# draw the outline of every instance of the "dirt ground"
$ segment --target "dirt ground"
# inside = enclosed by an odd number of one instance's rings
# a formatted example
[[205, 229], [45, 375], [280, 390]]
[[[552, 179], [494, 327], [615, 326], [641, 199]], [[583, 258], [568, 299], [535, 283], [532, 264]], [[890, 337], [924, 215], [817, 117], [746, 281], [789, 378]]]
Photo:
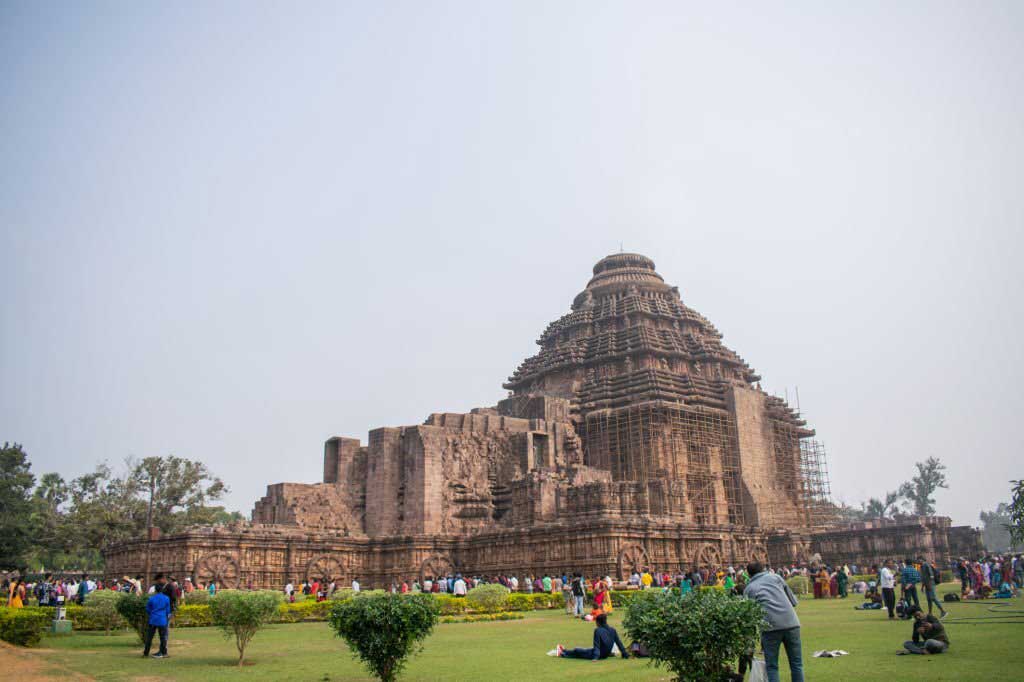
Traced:
[[51, 649], [27, 649], [0, 642], [0, 677], [7, 681], [14, 682], [24, 682], [39, 680], [72, 680], [86, 682], [93, 678], [69, 671], [47, 659], [58, 653]]

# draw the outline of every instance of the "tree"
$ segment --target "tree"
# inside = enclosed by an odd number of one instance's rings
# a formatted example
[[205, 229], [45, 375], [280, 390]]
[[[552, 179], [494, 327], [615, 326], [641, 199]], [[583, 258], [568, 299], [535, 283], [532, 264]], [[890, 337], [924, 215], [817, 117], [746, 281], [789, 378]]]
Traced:
[[655, 665], [667, 667], [675, 676], [676, 682], [719, 682], [727, 677], [729, 665], [757, 646], [764, 617], [763, 608], [756, 602], [716, 590], [698, 590], [680, 598], [670, 592], [642, 595], [630, 603], [624, 621], [624, 627], [633, 640], [643, 643]]
[[1024, 480], [1010, 481], [1013, 486], [1012, 500], [1009, 507], [1009, 515], [1010, 519], [1007, 528], [1011, 537], [1011, 544], [1017, 546], [1024, 545]]
[[234, 636], [239, 656], [238, 663], [239, 667], [243, 666], [245, 649], [256, 633], [275, 616], [284, 597], [276, 591], [252, 591], [224, 590], [209, 601], [209, 605], [211, 616], [214, 624], [222, 629], [227, 637]]
[[190, 525], [213, 522], [217, 512], [224, 509], [206, 507], [208, 502], [219, 499], [228, 490], [223, 482], [211, 474], [205, 464], [171, 455], [166, 457], [149, 457], [137, 462], [129, 462], [131, 469], [127, 483], [132, 493], [143, 498], [147, 505], [147, 528], [151, 525], [158, 527], [165, 533], [177, 532]]
[[945, 473], [946, 467], [937, 458], [929, 457], [926, 461], [916, 463], [917, 473], [910, 481], [902, 485], [899, 492], [904, 497], [912, 504], [913, 512], [919, 516], [929, 516], [935, 514], [935, 501], [932, 495], [940, 488], [948, 488]]
[[380, 594], [356, 597], [333, 605], [329, 617], [329, 624], [339, 637], [344, 639], [352, 651], [381, 682], [394, 682], [407, 660], [421, 648], [422, 642], [432, 631], [437, 621], [439, 607], [436, 599], [427, 594], [407, 595]]
[[901, 491], [897, 490], [886, 494], [883, 500], [876, 498], [870, 498], [866, 504], [862, 504], [862, 508], [865, 516], [869, 519], [879, 519], [892, 518], [899, 511], [899, 502], [903, 496]]
[[30, 495], [35, 481], [26, 454], [20, 445], [5, 442], [0, 452], [0, 524], [0, 568], [9, 569], [24, 569], [32, 544], [31, 529], [31, 518], [33, 507]]
[[1003, 551], [1011, 549], [1012, 541], [1010, 531], [1010, 505], [1003, 503], [999, 503], [994, 511], [982, 511], [979, 517], [983, 525], [982, 531], [984, 546], [991, 551]]

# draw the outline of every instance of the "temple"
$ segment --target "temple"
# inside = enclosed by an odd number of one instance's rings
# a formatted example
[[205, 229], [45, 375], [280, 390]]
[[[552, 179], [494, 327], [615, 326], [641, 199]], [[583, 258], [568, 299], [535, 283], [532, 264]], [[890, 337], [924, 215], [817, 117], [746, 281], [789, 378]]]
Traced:
[[[275, 587], [307, 577], [362, 581], [371, 585], [454, 572], [491, 575], [574, 571], [622, 576], [647, 566], [664, 569], [763, 560], [779, 563], [803, 560], [817, 550], [869, 560], [873, 528], [829, 530], [831, 508], [824, 451], [806, 422], [782, 400], [760, 390], [758, 374], [722, 342], [722, 336], [706, 318], [684, 304], [678, 288], [666, 283], [650, 258], [624, 252], [601, 259], [568, 313], [542, 331], [537, 354], [523, 361], [504, 385], [509, 394], [495, 405], [461, 413], [433, 413], [420, 425], [372, 429], [365, 445], [355, 438], [333, 437], [325, 442], [322, 483], [273, 483], [253, 510], [251, 523], [233, 527], [197, 528], [177, 536], [120, 544], [104, 551], [110, 575], [137, 572], [150, 551], [153, 570], [235, 585]], [[939, 560], [951, 552], [949, 520], [919, 519], [917, 527], [929, 529], [920, 551]], [[961, 545], [978, 541], [961, 533]]]

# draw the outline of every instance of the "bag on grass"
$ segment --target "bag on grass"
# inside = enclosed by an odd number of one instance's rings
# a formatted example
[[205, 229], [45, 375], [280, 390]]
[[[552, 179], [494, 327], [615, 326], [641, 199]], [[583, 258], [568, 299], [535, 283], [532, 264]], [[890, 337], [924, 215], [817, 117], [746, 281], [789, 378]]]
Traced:
[[948, 593], [943, 597], [944, 601], [948, 603], [961, 601], [959, 596], [955, 593]]
[[766, 667], [766, 662], [762, 659], [754, 659], [751, 665], [750, 672], [749, 682], [768, 682]]

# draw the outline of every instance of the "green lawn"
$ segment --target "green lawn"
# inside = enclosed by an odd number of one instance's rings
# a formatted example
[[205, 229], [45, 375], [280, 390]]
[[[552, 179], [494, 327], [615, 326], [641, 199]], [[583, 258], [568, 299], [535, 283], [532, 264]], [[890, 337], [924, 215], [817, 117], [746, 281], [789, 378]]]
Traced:
[[[111, 635], [84, 633], [45, 639], [38, 651], [0, 649], [0, 670], [27, 679], [166, 680], [371, 680], [323, 622], [270, 626], [258, 634], [251, 645], [244, 670], [237, 669], [234, 645], [213, 628], [183, 628], [172, 631], [169, 660], [144, 659], [133, 633]], [[954, 680], [1015, 679], [1024, 664], [1024, 613], [1017, 614], [1016, 622], [1008, 622], [1006, 615], [988, 611], [998, 600], [975, 604], [952, 604], [947, 625], [953, 647], [948, 654], [937, 656], [895, 656], [912, 628], [907, 621], [890, 622], [883, 611], [854, 611], [859, 599], [853, 596], [845, 600], [804, 601], [799, 607], [808, 680]], [[589, 646], [593, 626], [552, 611], [531, 613], [522, 621], [439, 625], [420, 654], [408, 667], [403, 680], [668, 680], [668, 675], [643, 660], [611, 660], [595, 663], [546, 657], [545, 652], [559, 642], [571, 646]], [[812, 659], [815, 649], [846, 649], [852, 655], [836, 659]], [[1010, 600], [1008, 608], [1024, 610], [1024, 599]], [[622, 613], [614, 613], [611, 624], [620, 627]]]

